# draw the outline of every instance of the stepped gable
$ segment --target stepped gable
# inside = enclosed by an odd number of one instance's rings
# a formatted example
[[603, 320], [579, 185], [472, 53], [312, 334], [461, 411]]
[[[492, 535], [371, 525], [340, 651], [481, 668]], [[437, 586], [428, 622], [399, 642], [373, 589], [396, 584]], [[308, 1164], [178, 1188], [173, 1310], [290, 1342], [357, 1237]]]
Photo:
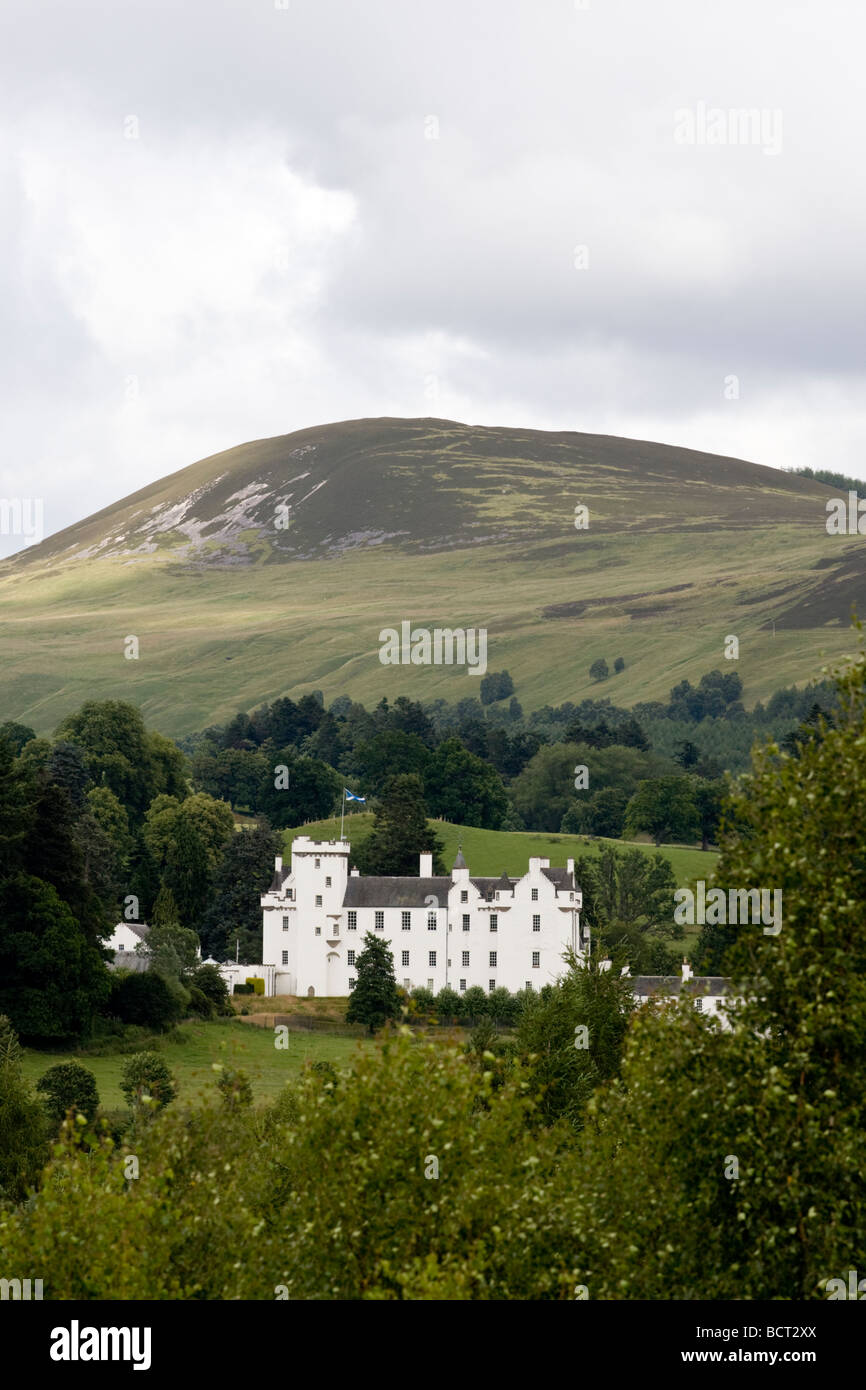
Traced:
[[557, 891], [573, 891], [577, 886], [572, 872], [563, 867], [542, 867], [541, 872], [554, 886]]

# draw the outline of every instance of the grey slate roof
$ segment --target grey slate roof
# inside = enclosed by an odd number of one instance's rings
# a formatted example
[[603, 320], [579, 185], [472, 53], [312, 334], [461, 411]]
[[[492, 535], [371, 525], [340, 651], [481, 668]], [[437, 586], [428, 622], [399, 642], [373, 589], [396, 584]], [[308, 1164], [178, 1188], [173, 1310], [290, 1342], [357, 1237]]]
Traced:
[[676, 996], [680, 994], [721, 996], [728, 993], [731, 982], [729, 978], [716, 976], [694, 976], [684, 983], [680, 976], [636, 976], [632, 980], [634, 992], [644, 997], [656, 995], [665, 995]]
[[507, 891], [513, 894], [513, 887], [517, 880], [506, 880], [503, 886], [502, 880], [489, 877], [480, 877], [472, 876], [470, 881], [477, 889], [484, 900], [495, 900], [495, 891]]
[[576, 886], [574, 879], [574, 875], [564, 867], [555, 867], [551, 868], [542, 868], [541, 872], [554, 886], [559, 891], [573, 891]]
[[456, 858], [452, 867], [452, 869], [464, 869], [468, 868], [462, 852], [462, 846], [458, 851]]
[[447, 906], [448, 894], [452, 886], [451, 877], [413, 877], [361, 876], [355, 878], [349, 877], [343, 901], [344, 908], [374, 907], [379, 908], [419, 908], [430, 905], [425, 903], [425, 897], [435, 896], [442, 907]]

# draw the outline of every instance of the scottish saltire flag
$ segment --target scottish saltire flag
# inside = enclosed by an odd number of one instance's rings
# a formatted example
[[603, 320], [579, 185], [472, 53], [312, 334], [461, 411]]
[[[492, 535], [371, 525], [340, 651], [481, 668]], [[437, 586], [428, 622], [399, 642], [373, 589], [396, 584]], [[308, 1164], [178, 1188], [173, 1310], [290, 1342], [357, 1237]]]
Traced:
[[366, 802], [366, 798], [355, 794], [344, 788], [344, 794], [347, 800], [364, 803]]

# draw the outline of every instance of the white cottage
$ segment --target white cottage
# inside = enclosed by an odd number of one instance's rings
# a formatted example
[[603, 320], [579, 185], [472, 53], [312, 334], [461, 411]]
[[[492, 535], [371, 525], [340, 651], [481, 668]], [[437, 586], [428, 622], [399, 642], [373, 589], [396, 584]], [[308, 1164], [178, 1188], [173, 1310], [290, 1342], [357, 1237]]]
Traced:
[[397, 981], [407, 989], [423, 986], [437, 992], [447, 985], [460, 992], [477, 985], [489, 992], [500, 986], [514, 991], [551, 982], [564, 972], [563, 953], [569, 946], [582, 959], [589, 948], [589, 931], [579, 923], [583, 896], [575, 880], [573, 858], [562, 868], [551, 868], [548, 858], [530, 857], [528, 871], [520, 877], [473, 877], [460, 851], [449, 876], [433, 876], [431, 854], [420, 854], [418, 877], [363, 877], [349, 866], [351, 847], [347, 841], [315, 841], [303, 835], [293, 840], [290, 870], [277, 857], [273, 882], [263, 897], [263, 960], [276, 968], [266, 987], [269, 994], [347, 996], [356, 982], [355, 963], [367, 932], [380, 933], [393, 955]]
[[683, 960], [681, 976], [636, 976], [633, 981], [633, 992], [635, 1000], [639, 1005], [651, 999], [675, 1000], [685, 996], [690, 997], [696, 1011], [717, 1019], [723, 1029], [731, 1028], [727, 1012], [736, 1009], [742, 999], [732, 992], [732, 981], [727, 977], [694, 975], [688, 962]]

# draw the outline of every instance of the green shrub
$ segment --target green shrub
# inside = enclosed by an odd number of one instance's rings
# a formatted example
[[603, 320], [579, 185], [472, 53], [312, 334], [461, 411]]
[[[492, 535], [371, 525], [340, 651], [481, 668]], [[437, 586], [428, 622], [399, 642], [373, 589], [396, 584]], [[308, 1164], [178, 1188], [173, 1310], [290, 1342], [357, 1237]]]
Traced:
[[264, 995], [265, 989], [265, 982], [263, 978], [259, 977], [247, 977], [246, 982], [247, 986], [257, 995]]
[[203, 964], [196, 970], [191, 978], [190, 984], [202, 992], [212, 1003], [216, 1013], [225, 1016], [230, 1016], [233, 1012], [229, 1000], [229, 991], [225, 980], [215, 965]]
[[238, 1108], [251, 1105], [253, 1097], [251, 1084], [247, 1073], [242, 1070], [229, 1067], [221, 1067], [217, 1080], [217, 1086], [221, 1094], [223, 1102], [228, 1108]]
[[198, 1016], [205, 1019], [213, 1018], [215, 1014], [215, 1007], [211, 1000], [198, 988], [194, 985], [189, 985], [188, 990], [190, 997], [188, 1007], [189, 1011]]
[[134, 1122], [133, 1117], [128, 1109], [113, 1108], [101, 1110], [98, 1117], [97, 1130], [109, 1136], [115, 1145], [120, 1145], [130, 1130]]
[[236, 995], [246, 995], [255, 993], [254, 988], [251, 982], [244, 983], [246, 984], [236, 983], [235, 982], [233, 992]]
[[163, 977], [153, 970], [125, 974], [114, 985], [108, 1005], [107, 1012], [120, 1018], [123, 1022], [160, 1031], [167, 1028], [182, 1016], [182, 1003]]
[[36, 1083], [36, 1090], [44, 1096], [49, 1115], [55, 1120], [62, 1120], [70, 1109], [78, 1111], [92, 1119], [99, 1107], [99, 1097], [95, 1077], [91, 1071], [75, 1062], [57, 1064], [48, 1069]]
[[130, 1105], [137, 1110], [148, 1105], [154, 1108], [162, 1108], [176, 1096], [176, 1087], [166, 1063], [156, 1052], [139, 1052], [131, 1056], [123, 1067], [120, 1084], [121, 1091], [125, 1094]]
[[480, 986], [473, 986], [460, 996], [461, 1005], [460, 1012], [460, 1022], [475, 1022], [489, 1013], [489, 997]]

